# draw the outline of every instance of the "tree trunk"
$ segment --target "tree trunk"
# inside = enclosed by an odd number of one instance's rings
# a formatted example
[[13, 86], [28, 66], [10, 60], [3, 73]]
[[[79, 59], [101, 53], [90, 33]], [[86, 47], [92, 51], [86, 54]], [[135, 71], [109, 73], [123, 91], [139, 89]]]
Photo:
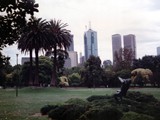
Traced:
[[38, 57], [38, 50], [35, 50], [35, 61], [36, 65], [35, 72], [35, 79], [34, 84], [35, 86], [39, 86], [39, 70], [38, 66], [39, 62]]
[[33, 68], [32, 67], [33, 59], [32, 54], [32, 50], [30, 50], [30, 65], [29, 78], [29, 85], [33, 85], [33, 79], [32, 70]]
[[57, 76], [57, 72], [56, 74], [57, 68], [56, 66], [57, 62], [57, 57], [56, 59], [57, 55], [57, 50], [55, 46], [54, 48], [54, 53], [53, 64], [52, 77], [50, 85], [53, 86], [57, 86], [57, 80], [56, 82]]

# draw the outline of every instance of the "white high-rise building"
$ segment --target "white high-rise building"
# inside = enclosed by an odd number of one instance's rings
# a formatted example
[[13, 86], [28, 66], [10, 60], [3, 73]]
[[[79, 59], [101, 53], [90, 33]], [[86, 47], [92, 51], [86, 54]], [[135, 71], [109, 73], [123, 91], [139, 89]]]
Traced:
[[71, 60], [71, 67], [74, 67], [78, 65], [78, 56], [77, 52], [73, 51], [68, 51], [69, 57]]
[[92, 55], [97, 57], [98, 55], [98, 51], [97, 36], [97, 32], [92, 30], [93, 29], [90, 29], [84, 33], [84, 46], [85, 60], [86, 60]]

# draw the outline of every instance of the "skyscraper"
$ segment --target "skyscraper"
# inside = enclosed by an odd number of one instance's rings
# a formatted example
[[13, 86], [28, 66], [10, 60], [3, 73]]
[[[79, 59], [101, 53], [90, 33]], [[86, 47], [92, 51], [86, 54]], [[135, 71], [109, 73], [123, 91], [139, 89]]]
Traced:
[[74, 67], [78, 65], [78, 56], [77, 52], [73, 51], [70, 51], [68, 52], [69, 56], [70, 60], [71, 58], [71, 67]]
[[77, 66], [78, 64], [78, 55], [76, 51], [74, 51], [74, 44], [73, 35], [71, 35], [71, 43], [68, 49], [67, 48], [68, 53], [68, 57], [65, 61], [64, 67], [68, 68]]
[[131, 34], [127, 35], [124, 35], [123, 38], [124, 45], [124, 49], [127, 49], [132, 50], [133, 55], [133, 59], [136, 59], [136, 42], [135, 35]]
[[97, 45], [98, 47], [97, 42], [97, 32], [90, 29], [84, 33], [84, 46], [85, 60], [87, 60], [91, 55], [98, 56], [98, 49]]
[[68, 49], [68, 51], [74, 51], [74, 42], [73, 37], [75, 36], [71, 35], [71, 43]]
[[157, 48], [157, 56], [160, 55], [160, 46], [158, 47]]
[[121, 36], [120, 34], [115, 34], [113, 35], [112, 36], [112, 50], [113, 60], [113, 64], [117, 63], [116, 62], [115, 54], [117, 53], [118, 55], [120, 52], [121, 47], [122, 49]]

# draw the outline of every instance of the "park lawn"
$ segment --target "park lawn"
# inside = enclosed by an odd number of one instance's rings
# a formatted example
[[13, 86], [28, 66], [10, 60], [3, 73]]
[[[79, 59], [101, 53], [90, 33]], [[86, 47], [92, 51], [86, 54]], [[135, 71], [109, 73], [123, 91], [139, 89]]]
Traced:
[[[40, 108], [47, 104], [51, 105], [52, 104], [62, 104], [66, 101], [71, 98], [78, 98], [85, 99], [90, 96], [93, 95], [107, 95], [105, 94], [111, 95], [115, 93], [117, 89], [115, 87], [114, 89], [110, 88], [99, 88], [93, 89], [95, 88], [90, 89], [86, 88], [33, 88], [27, 87], [29, 88], [23, 88], [19, 89], [19, 93], [17, 98], [16, 96], [15, 89], [0, 89], [0, 120], [47, 120], [49, 119], [45, 116], [40, 116]], [[139, 91], [145, 93], [154, 95], [157, 99], [160, 99], [160, 89], [158, 88], [130, 88], [130, 91]]]

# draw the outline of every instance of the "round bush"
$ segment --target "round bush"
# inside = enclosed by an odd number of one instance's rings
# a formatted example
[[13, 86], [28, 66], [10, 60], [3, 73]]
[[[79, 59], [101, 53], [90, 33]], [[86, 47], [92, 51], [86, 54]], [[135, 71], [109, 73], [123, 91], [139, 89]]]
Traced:
[[97, 108], [91, 109], [88, 111], [77, 120], [120, 120], [120, 119], [123, 115], [123, 113], [117, 109], [113, 107], [107, 107], [103, 108]]
[[93, 95], [89, 97], [86, 99], [90, 102], [94, 101], [94, 100], [107, 99], [112, 98], [110, 96], [104, 95], [106, 96], [102, 95]]
[[48, 117], [52, 119], [52, 120], [56, 119], [57, 120], [75, 120], [79, 118], [82, 114], [85, 114], [83, 113], [87, 110], [86, 109], [84, 106], [74, 105], [64, 105], [60, 106], [49, 112], [49, 113]]
[[126, 98], [128, 98], [135, 101], [140, 102], [148, 103], [153, 102], [157, 102], [158, 100], [152, 95], [145, 94], [138, 92], [128, 92]]
[[58, 107], [57, 105], [46, 105], [40, 109], [40, 111], [42, 115], [46, 115], [52, 110]]
[[121, 119], [122, 120], [154, 120], [153, 117], [147, 115], [135, 113], [136, 112], [129, 112], [125, 114], [124, 115]]
[[90, 104], [85, 100], [83, 100], [79, 98], [70, 98], [70, 99], [65, 102], [65, 103], [69, 104], [80, 105], [85, 106]]

